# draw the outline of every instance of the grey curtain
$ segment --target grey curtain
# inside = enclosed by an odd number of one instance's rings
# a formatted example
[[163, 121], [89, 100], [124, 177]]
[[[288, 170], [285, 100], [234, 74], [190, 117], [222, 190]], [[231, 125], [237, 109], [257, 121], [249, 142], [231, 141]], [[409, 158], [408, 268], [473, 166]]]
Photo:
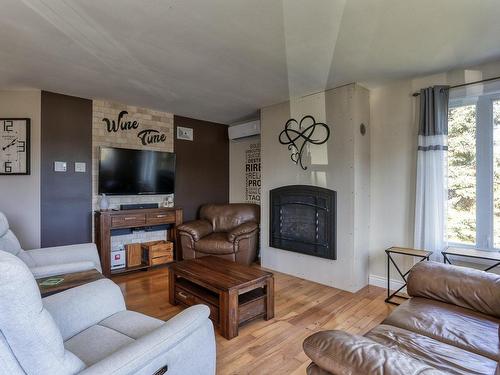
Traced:
[[441, 252], [446, 245], [445, 233], [447, 192], [446, 179], [446, 161], [448, 126], [448, 112], [449, 86], [436, 86], [420, 90], [420, 109], [418, 141], [415, 219], [414, 246], [418, 248], [433, 251], [433, 258], [438, 259]]
[[419, 129], [419, 136], [448, 135], [448, 120], [449, 86], [435, 86], [420, 90], [420, 106]]

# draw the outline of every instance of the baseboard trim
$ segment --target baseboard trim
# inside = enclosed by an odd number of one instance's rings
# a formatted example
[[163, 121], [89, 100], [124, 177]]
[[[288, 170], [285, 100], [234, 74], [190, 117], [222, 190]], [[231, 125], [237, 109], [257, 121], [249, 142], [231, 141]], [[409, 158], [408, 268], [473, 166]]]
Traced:
[[[369, 285], [371, 285], [387, 289], [387, 278], [376, 275], [369, 275]], [[391, 278], [390, 283], [391, 290], [396, 290], [403, 286], [404, 284], [403, 282], [399, 280], [392, 279]]]

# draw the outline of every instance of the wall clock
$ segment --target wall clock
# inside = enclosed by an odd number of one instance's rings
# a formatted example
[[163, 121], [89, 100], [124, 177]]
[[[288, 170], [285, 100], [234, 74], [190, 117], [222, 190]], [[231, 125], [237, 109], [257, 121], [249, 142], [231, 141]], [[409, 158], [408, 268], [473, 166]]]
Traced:
[[26, 118], [0, 118], [0, 175], [30, 175], [30, 119]]

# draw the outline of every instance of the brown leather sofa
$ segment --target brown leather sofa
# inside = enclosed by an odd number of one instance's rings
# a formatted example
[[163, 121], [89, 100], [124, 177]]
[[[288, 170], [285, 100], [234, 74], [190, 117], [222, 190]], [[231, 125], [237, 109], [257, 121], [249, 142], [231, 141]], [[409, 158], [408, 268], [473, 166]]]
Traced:
[[500, 276], [491, 273], [460, 267], [431, 262], [422, 262], [413, 267], [409, 275], [407, 291], [412, 298], [400, 305], [382, 323], [363, 336], [354, 335], [340, 331], [324, 331], [316, 333], [306, 339], [303, 345], [305, 352], [313, 361], [306, 371], [310, 375], [385, 374], [389, 375], [434, 374], [499, 374], [498, 362], [500, 354], [499, 339], [500, 307]]
[[256, 259], [259, 230], [260, 214], [260, 206], [253, 204], [209, 204], [201, 207], [199, 220], [189, 222], [179, 226], [178, 231], [182, 252], [183, 259], [191, 259], [209, 255], [215, 255], [245, 265], [249, 265]]

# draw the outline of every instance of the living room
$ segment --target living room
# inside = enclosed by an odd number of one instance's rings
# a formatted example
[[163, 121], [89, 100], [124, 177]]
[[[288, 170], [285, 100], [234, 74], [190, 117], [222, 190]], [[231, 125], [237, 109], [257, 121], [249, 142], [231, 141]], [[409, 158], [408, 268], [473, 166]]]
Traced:
[[166, 1], [162, 2], [106, 1], [8, 1], [1, 2], [0, 36], [0, 374], [499, 374], [500, 278], [500, 49], [500, 5], [496, 1], [314, 1]]

